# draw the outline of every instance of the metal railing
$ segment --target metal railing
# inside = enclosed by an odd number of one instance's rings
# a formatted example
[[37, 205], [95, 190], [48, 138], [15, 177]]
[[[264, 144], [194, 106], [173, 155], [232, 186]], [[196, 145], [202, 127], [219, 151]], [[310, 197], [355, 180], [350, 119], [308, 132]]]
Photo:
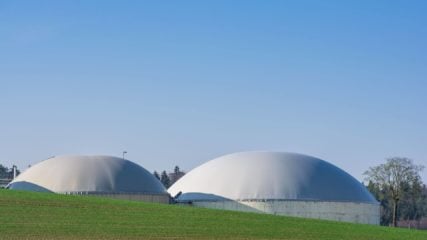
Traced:
[[5, 178], [0, 178], [0, 188], [4, 188], [14, 179]]

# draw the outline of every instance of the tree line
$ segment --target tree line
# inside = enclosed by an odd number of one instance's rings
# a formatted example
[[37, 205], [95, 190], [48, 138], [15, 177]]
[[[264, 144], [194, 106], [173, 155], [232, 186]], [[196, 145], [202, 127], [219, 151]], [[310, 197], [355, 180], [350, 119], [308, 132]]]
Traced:
[[424, 166], [415, 164], [411, 159], [402, 157], [387, 158], [385, 163], [369, 168], [364, 174], [368, 183], [367, 188], [375, 197], [379, 202], [381, 206], [381, 225], [392, 226], [397, 226], [398, 221], [403, 220], [413, 220], [418, 221], [423, 217], [427, 217], [427, 188], [420, 177], [420, 173], [424, 168]]
[[181, 177], [185, 175], [185, 172], [181, 171], [179, 167], [180, 166], [175, 166], [173, 171], [172, 172], [168, 172], [165, 170], [161, 171], [160, 176], [159, 173], [156, 171], [154, 171], [153, 174], [164, 186], [166, 189], [168, 188], [181, 178]]
[[[12, 179], [13, 177], [13, 167], [17, 167], [15, 166], [10, 167], [12, 168], [7, 168], [7, 167], [1, 164], [0, 165], [0, 179]], [[19, 169], [16, 168], [16, 176], [18, 176], [20, 172]]]

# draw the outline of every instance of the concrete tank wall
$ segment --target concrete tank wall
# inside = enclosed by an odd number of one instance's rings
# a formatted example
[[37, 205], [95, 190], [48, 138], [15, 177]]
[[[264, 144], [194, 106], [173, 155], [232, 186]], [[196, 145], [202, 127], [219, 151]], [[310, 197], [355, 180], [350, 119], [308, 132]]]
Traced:
[[230, 201], [194, 201], [189, 204], [191, 205], [201, 207], [239, 211], [265, 213], [279, 215], [299, 217], [330, 220], [357, 223], [379, 225], [380, 221], [380, 206], [377, 204], [362, 203], [346, 202], [332, 202], [310, 201], [294, 201], [278, 200], [256, 201], [251, 200], [237, 201]]
[[137, 193], [117, 193], [97, 192], [68, 192], [64, 194], [73, 195], [77, 195], [96, 196], [117, 199], [135, 201], [151, 202], [155, 203], [170, 204], [171, 202], [171, 197], [167, 194], [159, 194]]

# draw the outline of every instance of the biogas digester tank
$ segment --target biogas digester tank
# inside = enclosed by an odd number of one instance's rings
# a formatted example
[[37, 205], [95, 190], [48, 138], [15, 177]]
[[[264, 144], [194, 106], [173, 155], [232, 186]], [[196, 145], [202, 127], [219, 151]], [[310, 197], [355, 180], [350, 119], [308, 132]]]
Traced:
[[322, 219], [369, 224], [379, 224], [380, 218], [379, 204], [366, 188], [348, 173], [325, 161], [317, 158], [299, 154], [278, 152], [243, 152], [223, 156], [205, 163], [189, 172], [167, 190], [173, 196], [179, 195], [176, 200], [178, 203], [211, 208], [242, 211], [261, 212], [280, 215]]
[[169, 196], [166, 190], [160, 182], [148, 171], [142, 167], [130, 161], [120, 158], [108, 156], [79, 156], [71, 155], [54, 157], [40, 162], [31, 167], [21, 174], [8, 185], [9, 189], [23, 190], [43, 192], [51, 192], [65, 194], [96, 195], [124, 199], [169, 203]]

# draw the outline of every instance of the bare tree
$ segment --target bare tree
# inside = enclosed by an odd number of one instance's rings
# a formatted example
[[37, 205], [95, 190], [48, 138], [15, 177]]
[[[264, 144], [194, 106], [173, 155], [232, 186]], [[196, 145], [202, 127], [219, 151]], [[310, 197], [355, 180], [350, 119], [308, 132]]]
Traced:
[[406, 185], [411, 185], [416, 182], [420, 179], [420, 173], [424, 167], [420, 165], [413, 164], [412, 160], [407, 158], [398, 157], [394, 157], [387, 159], [386, 163], [374, 167], [368, 168], [370, 169], [363, 174], [366, 176], [366, 180], [371, 181], [376, 184], [381, 188], [390, 192], [393, 204], [392, 218], [392, 222], [393, 226], [397, 225], [397, 209], [400, 198], [401, 199], [403, 191], [403, 187]]
[[186, 174], [184, 173], [186, 172], [181, 171], [179, 167], [180, 166], [175, 166], [174, 170], [173, 172], [169, 174], [169, 177], [171, 181], [171, 185], [175, 183], [177, 181]]

